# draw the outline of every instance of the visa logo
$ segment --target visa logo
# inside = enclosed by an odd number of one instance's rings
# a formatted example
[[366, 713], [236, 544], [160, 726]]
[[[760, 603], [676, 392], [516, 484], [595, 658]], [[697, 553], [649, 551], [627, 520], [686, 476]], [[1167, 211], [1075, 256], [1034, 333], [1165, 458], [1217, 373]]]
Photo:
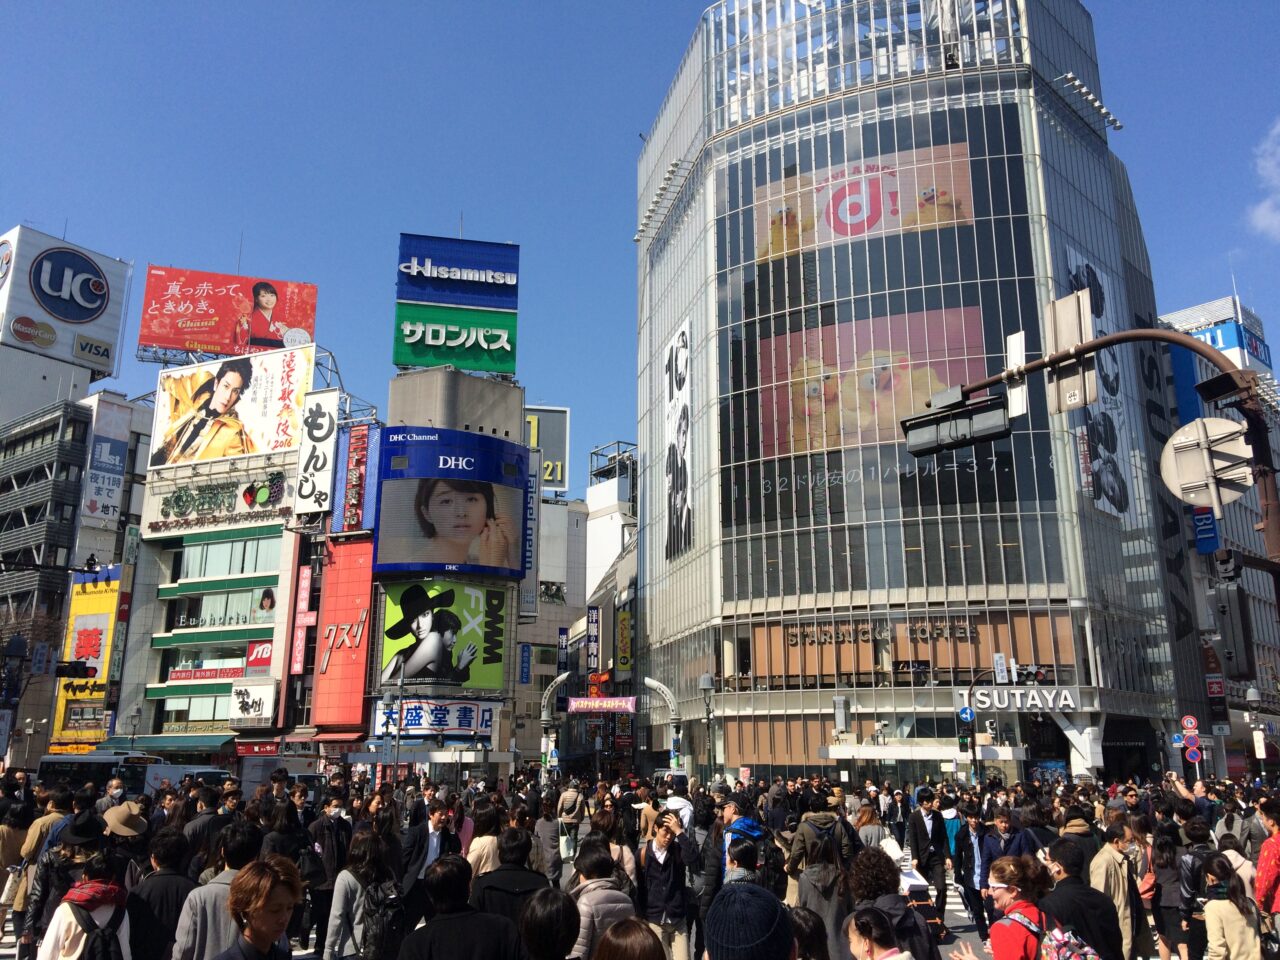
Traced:
[[111, 364], [113, 357], [113, 345], [82, 335], [77, 335], [75, 342], [76, 357], [99, 361], [106, 364]]

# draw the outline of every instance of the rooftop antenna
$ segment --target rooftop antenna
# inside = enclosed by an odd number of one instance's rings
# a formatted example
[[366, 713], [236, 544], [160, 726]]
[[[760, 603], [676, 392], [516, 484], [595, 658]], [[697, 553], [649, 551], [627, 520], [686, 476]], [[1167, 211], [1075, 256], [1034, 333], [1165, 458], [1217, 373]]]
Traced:
[[1233, 314], [1234, 318], [1237, 323], [1242, 323], [1241, 308], [1233, 262], [1234, 250], [1227, 253], [1230, 274], [1231, 278], [1233, 294]]
[[459, 218], [459, 234], [458, 232], [459, 239], [463, 239], [463, 232], [464, 224], [463, 211], [460, 211]]
[[64, 218], [64, 229], [63, 233], [62, 238], [65, 242], [69, 224], [69, 218]]
[[237, 275], [240, 273], [243, 247], [244, 232], [242, 228], [240, 235], [239, 250], [238, 250], [236, 271]]

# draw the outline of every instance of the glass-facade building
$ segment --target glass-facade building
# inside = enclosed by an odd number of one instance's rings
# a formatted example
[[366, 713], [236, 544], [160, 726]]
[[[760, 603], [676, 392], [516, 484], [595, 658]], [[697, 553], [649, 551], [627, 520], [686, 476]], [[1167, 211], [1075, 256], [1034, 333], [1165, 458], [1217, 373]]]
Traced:
[[[1095, 334], [1156, 322], [1149, 266], [1125, 170], [1109, 147], [1090, 16], [1077, 0], [728, 0], [706, 9], [640, 157], [638, 183], [641, 670], [673, 687], [685, 718], [704, 716], [696, 679], [705, 671], [716, 677], [712, 731], [717, 764], [765, 775], [836, 766], [902, 779], [940, 773], [958, 759], [956, 710], [975, 688], [981, 761], [1006, 771], [1149, 771], [1178, 712], [1203, 707], [1203, 694], [1176, 678], [1198, 672], [1197, 633], [1189, 599], [1186, 511], [1160, 485], [1157, 466], [1173, 403], [1167, 359], [1159, 348], [1125, 347], [1098, 358], [1098, 401], [1085, 410], [1050, 415], [1042, 378], [1029, 381], [1029, 408], [1007, 439], [916, 460], [905, 450], [900, 425], [934, 394], [1003, 369], [1008, 336], [1023, 333], [1028, 356], [1040, 355], [1043, 305], [1078, 289], [1090, 289]], [[671, 745], [668, 716], [655, 697], [639, 742], [659, 762]], [[682, 753], [707, 763], [706, 724], [687, 722]]]

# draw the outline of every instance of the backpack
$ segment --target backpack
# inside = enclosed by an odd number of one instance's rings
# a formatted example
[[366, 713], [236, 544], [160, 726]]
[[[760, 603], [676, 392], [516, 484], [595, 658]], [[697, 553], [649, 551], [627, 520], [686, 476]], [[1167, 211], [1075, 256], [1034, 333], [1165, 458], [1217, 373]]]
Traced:
[[716, 819], [715, 803], [712, 797], [705, 793], [700, 793], [693, 799], [693, 825], [702, 830], [710, 830]]
[[[1100, 960], [1099, 953], [1072, 931], [1057, 926], [1048, 930], [1043, 930], [1023, 915], [1016, 913], [1007, 913], [1004, 918], [1017, 922], [1039, 938], [1039, 960]], [[1044, 913], [1041, 917], [1044, 924]]]
[[68, 904], [77, 923], [86, 935], [86, 940], [80, 955], [81, 960], [124, 960], [118, 932], [126, 913], [124, 907], [117, 906], [107, 924], [100, 928], [92, 916], [91, 912], [78, 904]]
[[386, 958], [399, 956], [402, 942], [406, 934], [405, 926], [404, 905], [398, 885], [392, 881], [388, 880], [368, 887], [364, 890], [362, 919], [363, 935], [357, 954], [360, 960], [382, 960]]
[[759, 867], [757, 874], [759, 884], [771, 892], [781, 900], [785, 898], [787, 890], [787, 875], [785, 869], [785, 859], [770, 830], [763, 827], [764, 836], [758, 841], [761, 845]]

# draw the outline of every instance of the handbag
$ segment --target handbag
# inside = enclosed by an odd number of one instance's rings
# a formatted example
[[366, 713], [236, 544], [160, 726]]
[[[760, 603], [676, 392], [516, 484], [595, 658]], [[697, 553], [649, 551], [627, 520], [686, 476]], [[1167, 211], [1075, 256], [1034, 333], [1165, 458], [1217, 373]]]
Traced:
[[326, 882], [327, 872], [321, 857], [312, 846], [304, 846], [299, 852], [297, 860], [297, 867], [302, 879], [308, 884], [315, 885]]
[[1280, 960], [1280, 932], [1277, 928], [1275, 914], [1262, 913], [1259, 909], [1257, 913], [1258, 919], [1261, 953], [1263, 960]]
[[8, 876], [3, 889], [0, 893], [0, 906], [7, 907], [12, 907], [18, 890], [26, 861], [22, 863], [8, 868]]

